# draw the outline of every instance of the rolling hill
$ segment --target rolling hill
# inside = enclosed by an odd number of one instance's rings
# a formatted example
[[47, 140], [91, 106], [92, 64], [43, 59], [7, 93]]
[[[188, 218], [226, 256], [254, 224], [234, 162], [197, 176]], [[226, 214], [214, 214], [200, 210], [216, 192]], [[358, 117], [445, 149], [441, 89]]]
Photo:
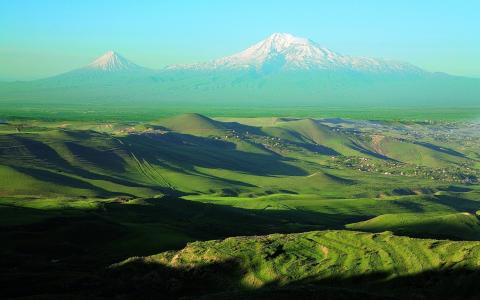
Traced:
[[[183, 193], [197, 193], [258, 196], [271, 193], [312, 193], [330, 195], [338, 191], [349, 197], [359, 194], [360, 186], [364, 186], [368, 196], [422, 193], [427, 190], [414, 183], [417, 177], [428, 187], [440, 185], [429, 182], [432, 172], [440, 173], [441, 178], [452, 175], [445, 169], [437, 170], [436, 168], [457, 167], [474, 163], [474, 154], [468, 155], [446, 147], [419, 141], [386, 137], [380, 140], [378, 136], [334, 127], [324, 120], [284, 118], [277, 119], [274, 125], [261, 126], [247, 125], [232, 121], [218, 121], [199, 114], [185, 114], [144, 124], [85, 124], [81, 126], [64, 124], [30, 127], [8, 124], [0, 125], [5, 131], [0, 138], [0, 153], [1, 173], [9, 179], [0, 183], [3, 195], [25, 194], [46, 196], [61, 195], [68, 187], [70, 196], [109, 196], [122, 194], [138, 196], [169, 193], [174, 190]], [[371, 173], [356, 173], [367, 166]], [[390, 176], [392, 170], [402, 176]], [[374, 186], [379, 181], [386, 182], [381, 186]], [[352, 161], [358, 161], [358, 165], [352, 165]], [[21, 182], [29, 182], [28, 188]]]
[[216, 121], [205, 116], [199, 114], [193, 113], [188, 114], [184, 114], [163, 120], [158, 124], [162, 125], [170, 130], [182, 133], [198, 134], [205, 135], [220, 135], [225, 134], [228, 129], [222, 122]]
[[453, 238], [461, 240], [478, 240], [480, 237], [480, 223], [477, 217], [467, 212], [459, 213], [438, 215], [418, 214], [391, 214], [381, 215], [366, 221], [350, 224], [345, 227], [354, 230], [359, 230], [371, 232], [377, 232], [390, 231], [399, 234], [422, 237], [423, 236], [441, 238]]

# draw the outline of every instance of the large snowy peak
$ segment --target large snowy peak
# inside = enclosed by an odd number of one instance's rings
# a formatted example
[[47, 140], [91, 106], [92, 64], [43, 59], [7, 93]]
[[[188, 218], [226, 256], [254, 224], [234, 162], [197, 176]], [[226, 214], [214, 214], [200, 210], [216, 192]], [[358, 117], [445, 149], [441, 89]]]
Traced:
[[275, 33], [264, 40], [259, 42], [243, 51], [234, 55], [219, 59], [214, 62], [219, 66], [232, 67], [261, 67], [270, 61], [275, 60], [283, 64], [288, 68], [310, 68], [320, 63], [326, 64], [328, 62], [332, 62], [336, 61], [339, 55], [325, 48], [320, 47], [308, 39], [296, 37], [290, 34], [284, 33]]
[[340, 54], [322, 46], [309, 39], [298, 37], [288, 33], [274, 33], [265, 39], [236, 54], [211, 61], [211, 62], [171, 67], [177, 69], [255, 69], [259, 70], [267, 68], [274, 70], [346, 70], [368, 72], [422, 72], [422, 70], [408, 63], [369, 58], [348, 56]]

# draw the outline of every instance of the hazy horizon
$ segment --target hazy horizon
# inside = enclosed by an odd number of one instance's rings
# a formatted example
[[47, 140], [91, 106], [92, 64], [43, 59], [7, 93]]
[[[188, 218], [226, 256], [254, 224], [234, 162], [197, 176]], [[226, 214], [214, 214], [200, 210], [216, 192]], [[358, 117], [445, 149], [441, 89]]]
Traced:
[[472, 1], [464, 1], [460, 4], [452, 1], [439, 2], [427, 1], [420, 3], [409, 1], [393, 4], [374, 1], [331, 3], [317, 3], [312, 1], [274, 6], [276, 2], [268, 1], [253, 5], [250, 0], [239, 3], [218, 3], [214, 1], [207, 1], [202, 4], [191, 1], [157, 3], [143, 0], [142, 5], [133, 5], [122, 2], [105, 1], [99, 4], [93, 1], [72, 4], [59, 1], [27, 1], [20, 3], [1, 3], [0, 33], [0, 81], [39, 79], [84, 66], [108, 50], [116, 51], [137, 64], [156, 69], [167, 65], [207, 61], [235, 53], [263, 39], [274, 32], [287, 32], [313, 40], [325, 47], [343, 54], [358, 56], [375, 57], [409, 62], [428, 71], [471, 77], [480, 77], [480, 43], [475, 35], [475, 28], [480, 28], [480, 21], [474, 17], [480, 5]]

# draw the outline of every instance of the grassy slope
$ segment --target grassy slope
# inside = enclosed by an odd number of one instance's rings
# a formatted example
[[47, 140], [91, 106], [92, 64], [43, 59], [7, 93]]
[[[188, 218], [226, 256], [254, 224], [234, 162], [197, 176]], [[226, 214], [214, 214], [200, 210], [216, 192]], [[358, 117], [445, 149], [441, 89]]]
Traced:
[[[343, 190], [345, 195], [353, 196], [362, 184], [373, 186], [370, 182], [381, 180], [390, 181], [380, 175], [364, 176], [364, 182], [352, 181], [356, 170], [335, 171], [327, 170], [320, 164], [323, 156], [318, 154], [309, 162], [304, 159], [304, 154], [297, 154], [303, 144], [283, 156], [266, 148], [261, 142], [232, 138], [221, 140], [173, 132], [161, 134], [125, 135], [124, 131], [131, 127], [125, 126], [94, 128], [107, 131], [101, 133], [90, 130], [73, 130], [78, 125], [64, 124], [68, 129], [49, 128], [41, 127], [19, 133], [12, 130], [0, 137], [1, 162], [4, 166], [2, 173], [12, 172], [12, 180], [19, 176], [30, 179], [29, 189], [25, 194], [44, 196], [60, 195], [107, 196], [118, 194], [149, 196], [162, 193], [171, 188], [184, 192], [217, 193], [273, 193], [285, 190], [298, 193], [312, 193], [333, 195], [332, 191]], [[348, 139], [311, 120], [282, 122], [287, 125], [275, 128], [291, 136], [293, 142], [324, 144], [341, 151], [362, 155], [348, 147]], [[231, 123], [225, 124], [191, 113], [166, 121], [173, 129], [190, 131], [190, 124], [195, 124], [199, 135], [225, 135], [225, 129], [234, 127], [239, 132], [256, 129], [248, 127], [240, 127]], [[2, 193], [8, 195], [21, 194], [14, 184], [4, 181]], [[370, 191], [370, 196], [389, 191], [367, 188], [363, 188]], [[268, 139], [263, 133], [259, 132], [261, 138]], [[136, 130], [145, 130], [136, 126]], [[402, 180], [408, 185], [408, 179]]]
[[349, 229], [373, 232], [392, 231], [398, 234], [420, 236], [426, 236], [442, 238], [443, 237], [454, 238], [462, 240], [480, 240], [480, 222], [476, 216], [467, 212], [459, 213], [435, 215], [421, 214], [388, 214], [375, 217], [369, 220], [346, 225]]
[[278, 123], [278, 127], [286, 129], [291, 135], [296, 136], [305, 142], [321, 145], [341, 154], [345, 155], [360, 154], [351, 148], [351, 142], [349, 138], [341, 134], [333, 132], [332, 129], [327, 126], [320, 124], [312, 119], [303, 119], [299, 120]]
[[222, 123], [223, 122], [216, 121], [202, 115], [194, 113], [188, 113], [162, 120], [159, 124], [164, 126], [170, 130], [182, 133], [198, 134], [219, 135], [223, 134], [227, 129]]
[[[392, 295], [391, 291], [371, 286], [373, 282], [393, 281], [398, 278], [415, 275], [429, 271], [461, 270], [478, 268], [480, 260], [480, 242], [458, 242], [416, 239], [394, 236], [390, 233], [374, 234], [344, 231], [322, 231], [285, 235], [277, 234], [265, 236], [249, 237], [237, 237], [214, 241], [189, 243], [183, 250], [161, 253], [153, 256], [132, 258], [113, 266], [114, 270], [121, 274], [128, 274], [134, 278], [123, 290], [145, 295], [152, 291], [150, 280], [164, 288], [167, 294], [179, 292], [160, 281], [165, 269], [171, 269], [170, 273], [178, 284], [184, 288], [180, 292], [193, 295], [223, 292], [217, 298], [248, 298], [259, 294], [253, 289], [264, 288], [268, 291], [258, 298], [268, 299], [275, 297], [275, 288], [281, 288], [281, 293], [285, 293], [296, 286], [312, 283], [306, 290], [316, 289], [321, 292], [321, 286], [330, 284], [338, 289], [337, 297], [342, 294], [342, 287], [356, 293], [364, 292], [379, 298], [390, 296], [400, 297], [401, 292]], [[425, 282], [418, 282], [415, 290], [408, 290], [410, 284], [396, 288], [405, 289], [401, 294], [415, 298], [435, 295], [440, 290], [420, 289], [429, 285]], [[360, 284], [362, 279], [353, 280], [349, 285], [342, 283], [356, 277], [370, 278], [367, 284]], [[468, 284], [470, 278], [463, 276], [463, 284]], [[323, 295], [328, 299], [339, 299], [332, 295]], [[456, 291], [456, 295], [464, 295], [466, 291]], [[201, 282], [191, 282], [196, 279]]]
[[75, 196], [106, 196], [118, 194], [152, 195], [161, 192], [144, 178], [138, 178], [136, 165], [129, 155], [113, 137], [89, 131], [77, 131], [49, 130], [44, 132], [13, 133], [0, 136], [0, 159], [3, 175], [8, 179], [0, 183], [4, 195], [17, 195], [60, 196], [64, 195]]
[[428, 166], [436, 168], [441, 167], [447, 167], [452, 164], [464, 162], [464, 158], [446, 154], [418, 144], [403, 142], [389, 138], [383, 138], [378, 146], [379, 151], [383, 154], [393, 159], [414, 164]]
[[[261, 211], [282, 212], [297, 216], [297, 222], [302, 223], [310, 222], [324, 224], [328, 227], [341, 226], [354, 222], [349, 220], [365, 221], [372, 218], [390, 214], [423, 216], [434, 215], [438, 216], [474, 212], [479, 208], [478, 192], [472, 192], [469, 200], [468, 193], [460, 194], [429, 196], [422, 195], [412, 196], [394, 196], [378, 199], [363, 198], [345, 199], [323, 199], [317, 195], [284, 195], [278, 194], [253, 198], [198, 196], [189, 196], [183, 197], [189, 200], [228, 206], [245, 209], [251, 209]], [[478, 238], [478, 227], [467, 228], [463, 236], [452, 226], [449, 231], [440, 232], [436, 231], [428, 231], [420, 227], [421, 223], [417, 220], [419, 227], [417, 232], [413, 223], [410, 230], [407, 234], [414, 235], [421, 232], [425, 236], [436, 237], [434, 236], [455, 238], [460, 236], [472, 239]], [[464, 221], [475, 220], [476, 216], [470, 216]], [[386, 227], [382, 230], [388, 230], [392, 228]]]

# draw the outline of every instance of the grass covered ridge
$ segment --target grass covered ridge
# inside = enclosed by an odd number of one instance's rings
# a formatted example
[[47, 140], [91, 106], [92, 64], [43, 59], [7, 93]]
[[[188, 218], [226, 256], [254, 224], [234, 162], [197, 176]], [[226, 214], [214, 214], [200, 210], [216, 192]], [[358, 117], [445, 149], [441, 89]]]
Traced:
[[[335, 287], [342, 295], [342, 288], [350, 290], [351, 296], [355, 293], [364, 293], [374, 298], [391, 297], [391, 291], [382, 288], [398, 279], [417, 276], [427, 272], [449, 272], [472, 270], [478, 268], [480, 263], [480, 242], [458, 242], [397, 237], [388, 232], [377, 234], [343, 231], [321, 231], [296, 234], [259, 236], [255, 237], [237, 237], [214, 241], [189, 243], [183, 250], [167, 252], [151, 256], [132, 258], [112, 266], [113, 271], [119, 274], [133, 274], [133, 281], [127, 283], [126, 291], [131, 288], [141, 295], [148, 292], [148, 288], [157, 284], [174, 295], [178, 291], [161, 281], [164, 269], [179, 270], [169, 282], [175, 282], [187, 294], [218, 293], [216, 298], [244, 298], [261, 295], [266, 298], [302, 286], [306, 292], [316, 287], [304, 285], [314, 283], [319, 292], [327, 286]], [[435, 285], [439, 283], [419, 282], [415, 289], [407, 292], [407, 286], [399, 287], [405, 291], [404, 296], [415, 298], [438, 295], [436, 290], [428, 290], [429, 285]], [[466, 276], [451, 283], [452, 287], [463, 279], [465, 283], [473, 277]], [[456, 291], [457, 295], [464, 295], [474, 291]], [[367, 284], [361, 278], [371, 278]], [[266, 289], [266, 293], [261, 294], [258, 290]], [[190, 282], [193, 278], [201, 282]], [[330, 296], [326, 299], [337, 299]]]

